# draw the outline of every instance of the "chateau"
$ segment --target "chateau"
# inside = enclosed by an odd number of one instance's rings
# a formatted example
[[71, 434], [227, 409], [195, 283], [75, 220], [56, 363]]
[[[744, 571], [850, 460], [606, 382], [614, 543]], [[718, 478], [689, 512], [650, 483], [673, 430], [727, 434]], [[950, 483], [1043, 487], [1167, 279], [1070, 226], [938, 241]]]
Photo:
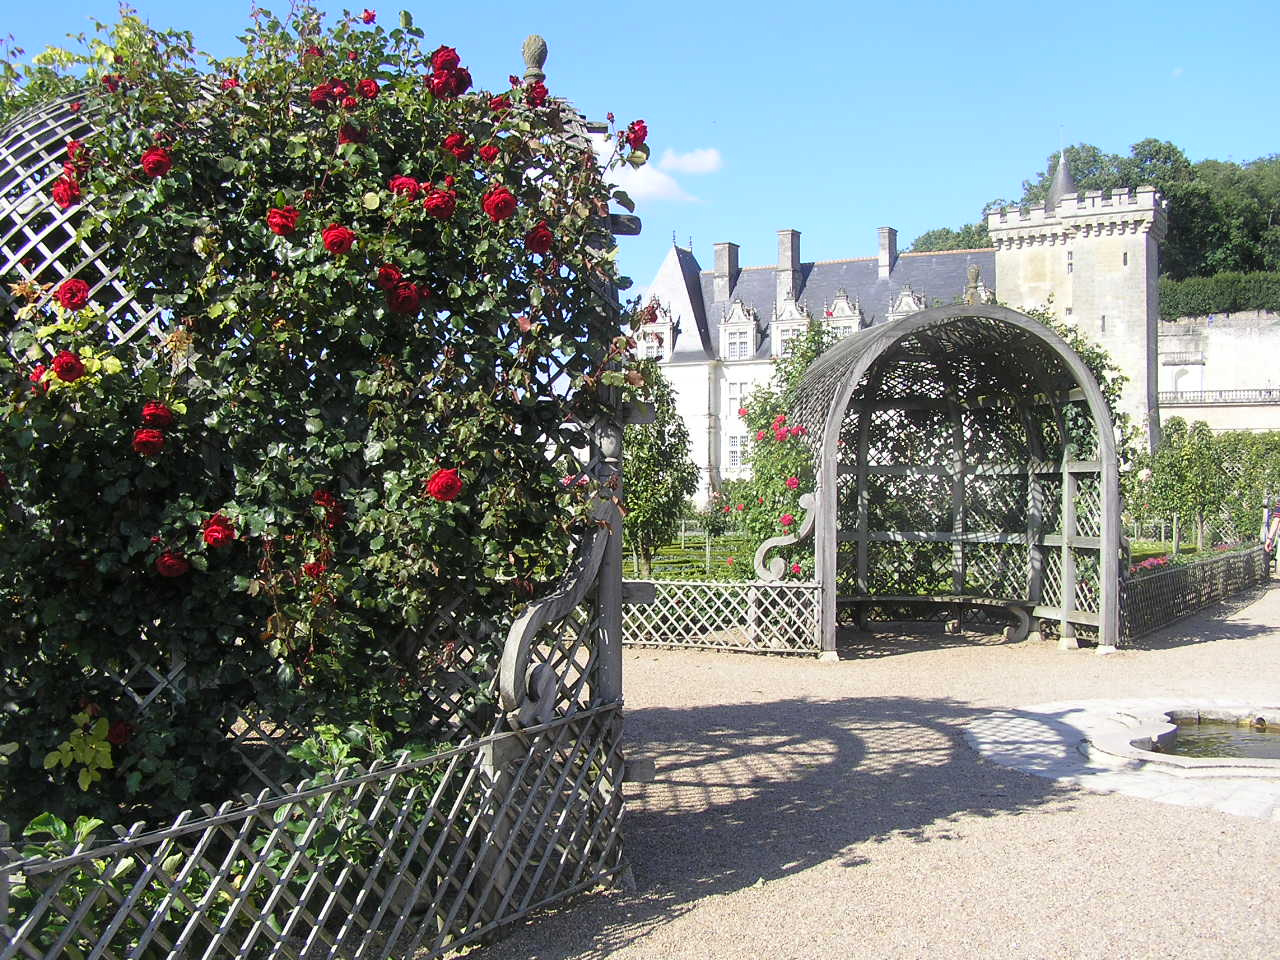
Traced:
[[751, 392], [771, 379], [774, 361], [813, 317], [825, 320], [840, 337], [964, 296], [1027, 309], [1051, 303], [1055, 313], [1108, 351], [1128, 378], [1120, 406], [1155, 443], [1162, 415], [1207, 420], [1214, 429], [1280, 429], [1280, 321], [1275, 318], [1197, 318], [1161, 325], [1158, 298], [1159, 245], [1166, 228], [1166, 203], [1151, 186], [1125, 193], [1077, 192], [1065, 162], [1060, 162], [1044, 207], [995, 211], [986, 218], [993, 248], [925, 253], [898, 253], [896, 229], [880, 227], [876, 257], [803, 262], [799, 230], [779, 230], [777, 263], [769, 266], [740, 266], [736, 243], [715, 243], [712, 269], [704, 271], [691, 250], [672, 245], [647, 292], [662, 308], [642, 332], [639, 350], [661, 362], [689, 431], [693, 458], [700, 468], [699, 503], [724, 480], [748, 476], [749, 432], [737, 412]]

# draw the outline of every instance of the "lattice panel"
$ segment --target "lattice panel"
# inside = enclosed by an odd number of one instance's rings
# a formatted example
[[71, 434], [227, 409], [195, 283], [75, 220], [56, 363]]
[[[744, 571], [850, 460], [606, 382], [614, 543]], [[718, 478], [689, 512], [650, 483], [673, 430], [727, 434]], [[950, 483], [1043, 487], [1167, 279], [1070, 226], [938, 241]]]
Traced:
[[1056, 548], [1048, 548], [1043, 551], [1043, 561], [1041, 603], [1046, 606], [1059, 607], [1062, 603], [1062, 564], [1061, 551]]
[[1041, 530], [1042, 534], [1060, 534], [1062, 530], [1062, 476], [1058, 475], [1037, 475], [1034, 481], [1039, 491], [1042, 509]]
[[868, 478], [867, 486], [869, 522], [871, 531], [950, 531], [952, 527], [952, 502], [951, 479], [947, 476], [917, 474], [895, 475], [873, 475]]
[[1017, 544], [980, 543], [965, 545], [965, 592], [988, 597], [1017, 597], [1025, 594], [1029, 569], [1028, 547]]
[[820, 592], [816, 583], [722, 583], [691, 581], [656, 581], [654, 603], [624, 606], [623, 637], [625, 644], [641, 646], [696, 647], [764, 652], [813, 654], [821, 649], [818, 631]]
[[1074, 606], [1077, 610], [1095, 613], [1100, 609], [1100, 598], [1099, 581], [1100, 577], [1098, 552], [1090, 550], [1072, 550], [1076, 569], [1076, 581], [1074, 599]]
[[1101, 479], [1097, 474], [1077, 476], [1077, 492], [1075, 508], [1076, 518], [1076, 534], [1080, 536], [1100, 536], [1102, 528], [1103, 501]]
[[874, 543], [868, 544], [868, 592], [894, 595], [913, 594], [954, 593], [953, 560], [951, 545], [947, 543], [916, 542], [910, 543]]
[[335, 782], [277, 798], [260, 795], [206, 810], [206, 817], [190, 822], [185, 814], [170, 827], [152, 832], [119, 829], [120, 840], [71, 855], [25, 857], [10, 849], [5, 878], [11, 936], [0, 950], [2, 960], [17, 956], [55, 960], [74, 955], [162, 958], [335, 958], [438, 957], [562, 894], [597, 883], [620, 868], [621, 758], [618, 752], [618, 706], [611, 705], [562, 719], [522, 737], [508, 734], [432, 757], [339, 774]]
[[1028, 482], [1025, 475], [973, 475], [966, 478], [964, 492], [964, 505], [967, 530], [976, 532], [1011, 533], [1025, 532], [1027, 523]]

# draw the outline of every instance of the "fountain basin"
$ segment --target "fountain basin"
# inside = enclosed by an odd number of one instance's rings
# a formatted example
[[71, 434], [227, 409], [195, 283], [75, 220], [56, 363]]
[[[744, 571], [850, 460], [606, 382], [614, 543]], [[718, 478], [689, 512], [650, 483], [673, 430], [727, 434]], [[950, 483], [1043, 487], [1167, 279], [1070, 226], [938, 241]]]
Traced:
[[1239, 757], [1190, 757], [1166, 753], [1177, 740], [1179, 724], [1220, 723], [1280, 730], [1280, 707], [1240, 704], [1119, 710], [1106, 718], [1111, 722], [1094, 729], [1081, 746], [1088, 756], [1121, 761], [1123, 767], [1130, 769], [1148, 769], [1182, 777], [1280, 780], [1280, 760]]

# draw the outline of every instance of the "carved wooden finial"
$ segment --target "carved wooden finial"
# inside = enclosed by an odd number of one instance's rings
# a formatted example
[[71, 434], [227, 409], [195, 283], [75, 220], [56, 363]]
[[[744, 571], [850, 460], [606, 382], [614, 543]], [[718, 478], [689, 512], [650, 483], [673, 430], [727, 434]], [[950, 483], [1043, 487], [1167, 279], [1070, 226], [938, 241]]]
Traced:
[[522, 52], [526, 67], [524, 79], [529, 82], [540, 82], [545, 80], [545, 74], [542, 69], [545, 63], [548, 51], [546, 42], [540, 35], [532, 34], [524, 41]]

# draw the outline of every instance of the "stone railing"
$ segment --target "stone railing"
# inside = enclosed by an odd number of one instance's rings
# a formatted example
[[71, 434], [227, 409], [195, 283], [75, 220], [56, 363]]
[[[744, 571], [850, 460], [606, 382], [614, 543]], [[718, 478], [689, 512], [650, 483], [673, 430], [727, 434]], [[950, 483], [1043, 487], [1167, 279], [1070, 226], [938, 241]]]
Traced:
[[1158, 395], [1158, 403], [1171, 406], [1184, 405], [1249, 404], [1280, 404], [1280, 388], [1186, 391], [1161, 391]]

